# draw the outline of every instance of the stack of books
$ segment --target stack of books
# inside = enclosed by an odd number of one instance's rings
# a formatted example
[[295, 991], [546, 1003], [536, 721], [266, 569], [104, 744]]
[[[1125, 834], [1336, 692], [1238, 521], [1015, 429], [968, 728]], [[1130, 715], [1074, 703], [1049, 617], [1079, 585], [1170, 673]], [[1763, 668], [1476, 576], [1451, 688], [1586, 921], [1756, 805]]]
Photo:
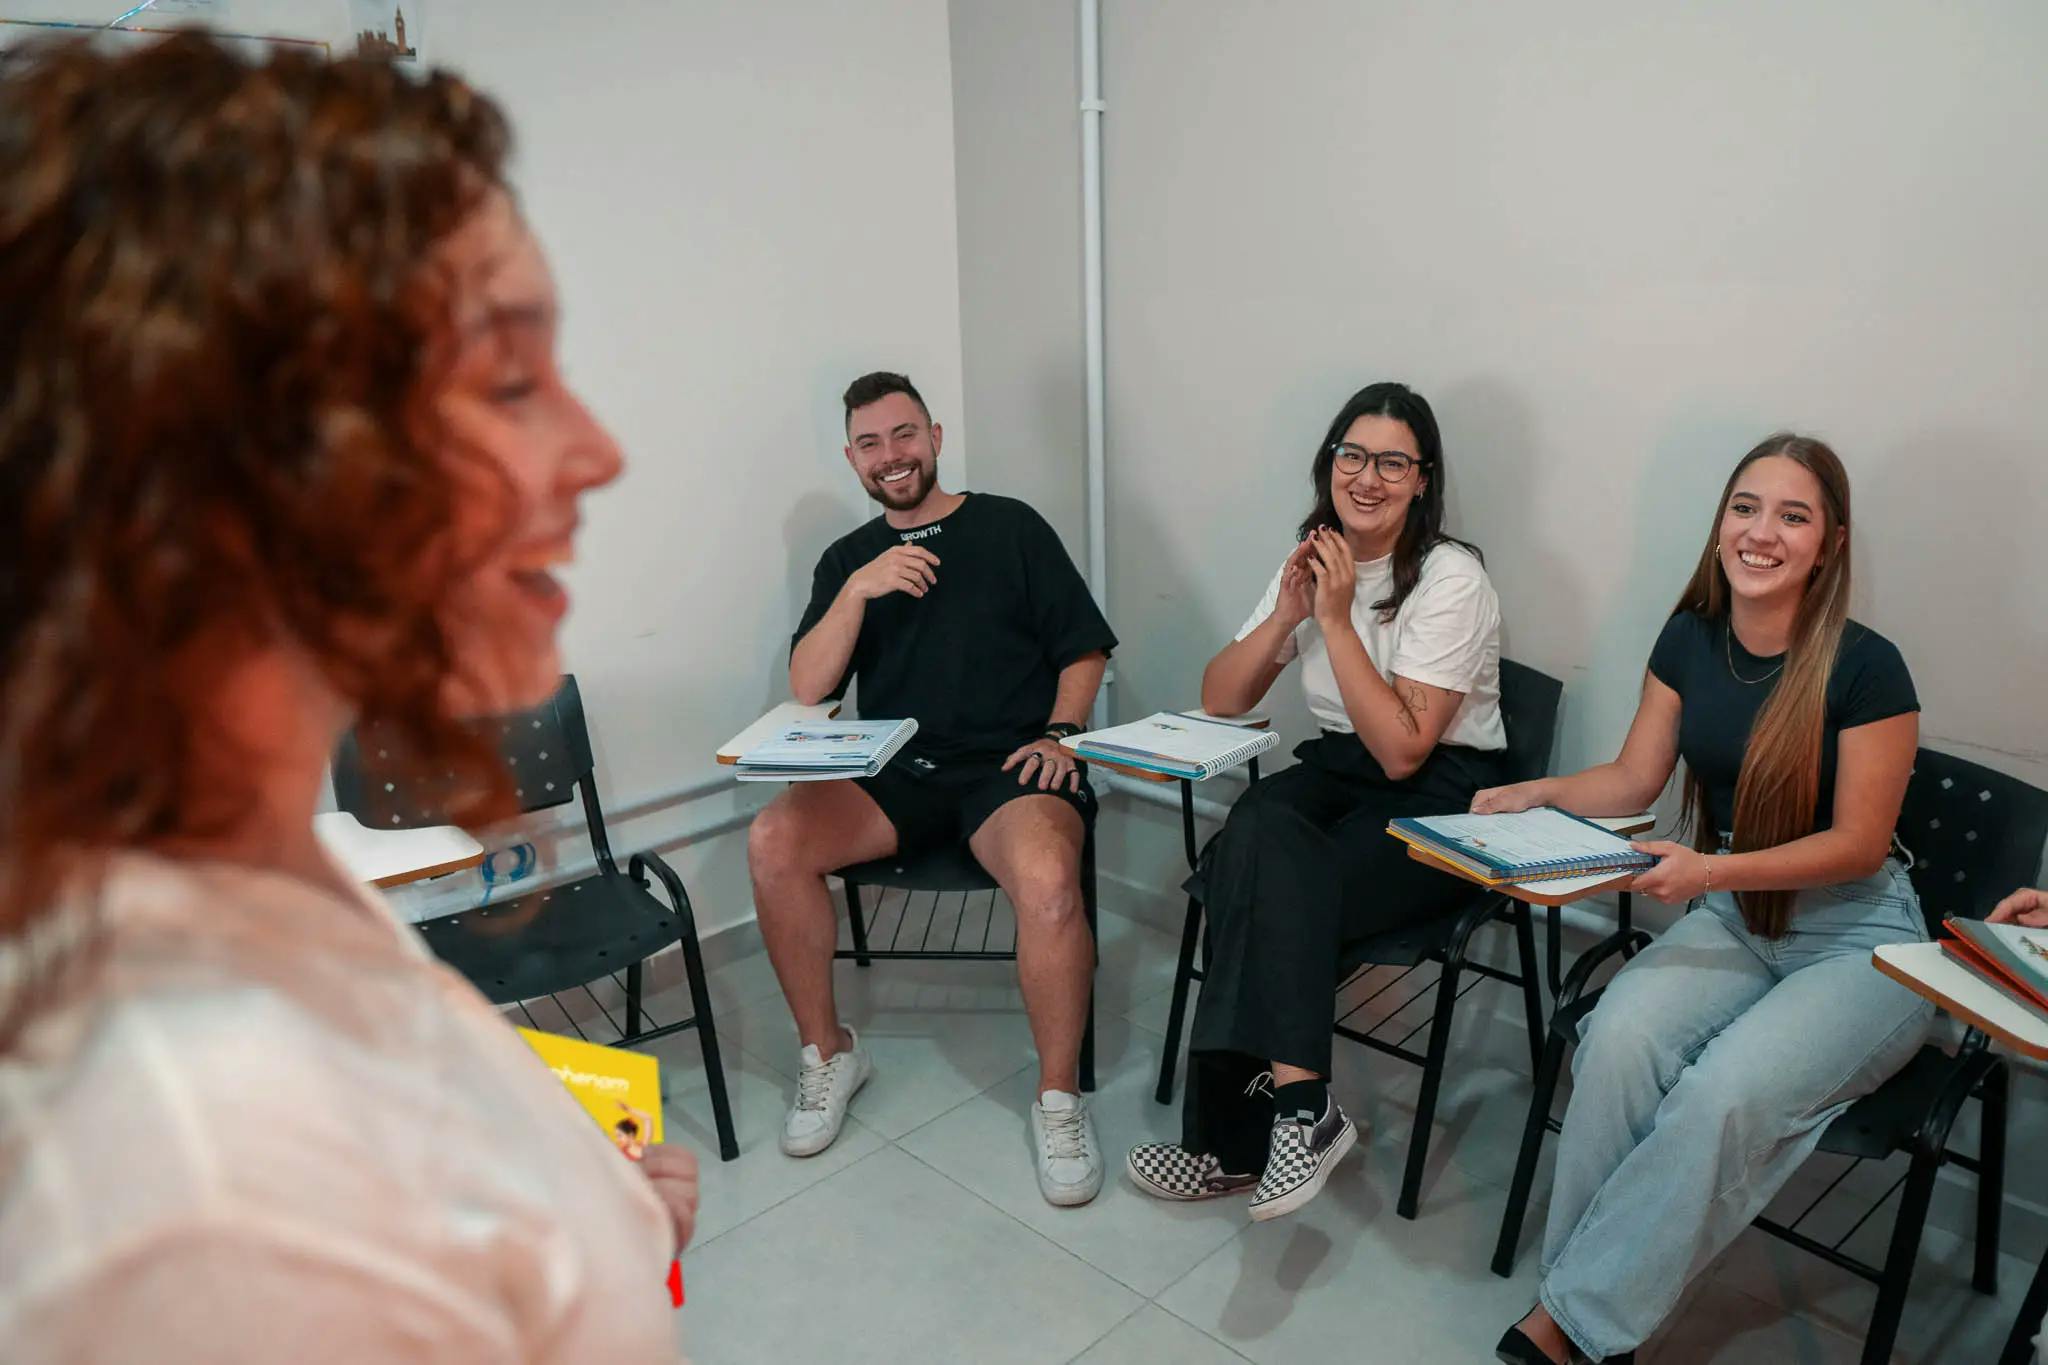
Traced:
[[738, 781], [814, 781], [876, 776], [918, 730], [916, 720], [824, 720], [788, 726], [768, 740], [741, 754], [736, 775]]
[[1994, 924], [1950, 917], [1942, 925], [1950, 936], [1939, 941], [1946, 955], [2015, 1000], [2048, 1017], [2048, 931], [2036, 930], [2013, 924]]

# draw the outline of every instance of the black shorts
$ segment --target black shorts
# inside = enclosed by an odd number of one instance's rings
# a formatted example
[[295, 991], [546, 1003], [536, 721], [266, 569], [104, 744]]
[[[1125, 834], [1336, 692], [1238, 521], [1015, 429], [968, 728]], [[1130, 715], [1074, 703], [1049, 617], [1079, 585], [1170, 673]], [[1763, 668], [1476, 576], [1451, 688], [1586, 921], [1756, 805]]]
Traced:
[[1001, 771], [1000, 761], [969, 761], [933, 766], [928, 760], [901, 754], [876, 776], [853, 779], [875, 801], [898, 833], [898, 854], [913, 854], [936, 847], [965, 843], [991, 815], [1010, 801], [1033, 795], [1055, 795], [1077, 810], [1086, 828], [1092, 828], [1098, 808], [1095, 795], [1084, 777], [1076, 791], [1063, 784], [1053, 791], [1043, 791], [1034, 783], [1020, 785], [1018, 770]]

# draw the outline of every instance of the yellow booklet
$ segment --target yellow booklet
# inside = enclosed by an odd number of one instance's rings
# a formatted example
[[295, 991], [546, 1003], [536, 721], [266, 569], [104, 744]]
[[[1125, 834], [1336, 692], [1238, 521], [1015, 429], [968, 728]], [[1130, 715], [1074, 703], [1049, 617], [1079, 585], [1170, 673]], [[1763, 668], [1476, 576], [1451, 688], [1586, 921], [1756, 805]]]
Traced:
[[551, 1069], [611, 1139], [631, 1159], [640, 1160], [648, 1144], [662, 1142], [662, 1109], [657, 1060], [654, 1056], [519, 1027], [518, 1032]]

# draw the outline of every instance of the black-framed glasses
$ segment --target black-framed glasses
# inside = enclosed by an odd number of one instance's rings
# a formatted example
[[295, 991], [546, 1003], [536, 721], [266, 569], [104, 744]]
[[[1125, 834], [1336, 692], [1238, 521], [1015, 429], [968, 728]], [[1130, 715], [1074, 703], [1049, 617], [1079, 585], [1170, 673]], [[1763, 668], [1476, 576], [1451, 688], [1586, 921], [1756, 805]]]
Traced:
[[1374, 465], [1380, 478], [1388, 484], [1403, 483], [1423, 460], [1399, 451], [1372, 452], [1358, 446], [1339, 442], [1331, 448], [1336, 468], [1347, 475], [1355, 476], [1363, 471], [1369, 459]]

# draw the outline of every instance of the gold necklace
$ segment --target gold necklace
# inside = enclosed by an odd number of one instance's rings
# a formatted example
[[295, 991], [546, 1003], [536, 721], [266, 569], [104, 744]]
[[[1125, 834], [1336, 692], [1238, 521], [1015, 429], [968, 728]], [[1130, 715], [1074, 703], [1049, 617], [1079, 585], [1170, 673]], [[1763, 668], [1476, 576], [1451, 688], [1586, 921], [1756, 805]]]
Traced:
[[1782, 670], [1784, 663], [1782, 656], [1778, 664], [1760, 678], [1753, 679], [1745, 678], [1736, 670], [1732, 655], [1732, 620], [1727, 626], [1724, 636], [1724, 649], [1730, 674], [1737, 682], [1746, 685], [1758, 685], [1769, 680]]

